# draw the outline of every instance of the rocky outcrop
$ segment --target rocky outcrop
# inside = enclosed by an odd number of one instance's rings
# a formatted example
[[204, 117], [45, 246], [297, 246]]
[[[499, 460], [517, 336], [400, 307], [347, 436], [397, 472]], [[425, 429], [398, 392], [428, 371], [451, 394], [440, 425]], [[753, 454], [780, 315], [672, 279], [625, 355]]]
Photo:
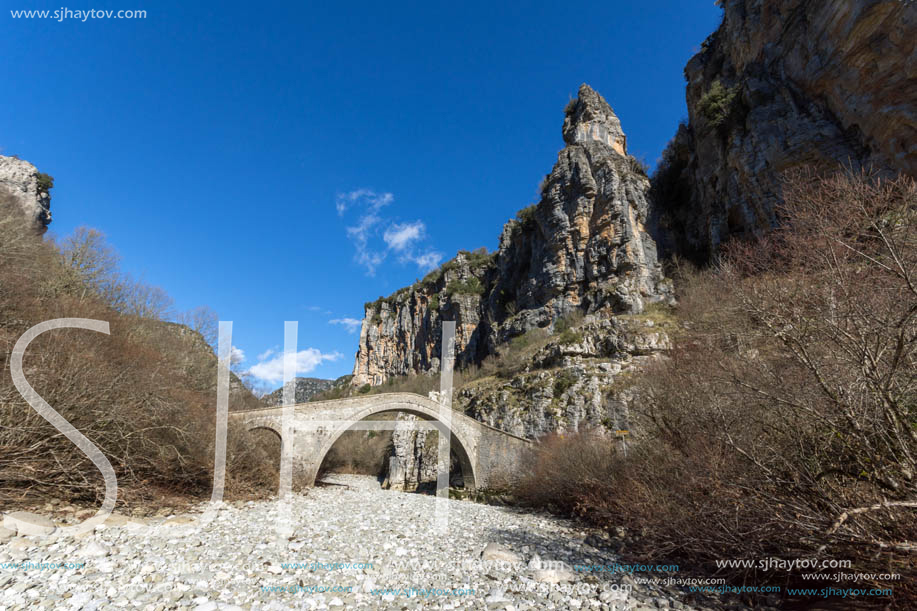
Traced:
[[[460, 372], [456, 379], [458, 385], [453, 396], [453, 408], [490, 426], [529, 439], [536, 439], [548, 433], [562, 433], [589, 430], [612, 437], [631, 429], [631, 405], [639, 398], [632, 381], [633, 375], [671, 347], [670, 335], [678, 324], [667, 307], [656, 305], [641, 314], [623, 314], [608, 318], [601, 313], [587, 315], [571, 327], [566, 319], [551, 334], [537, 327], [515, 342], [507, 358], [486, 361], [480, 370]], [[400, 425], [394, 430], [384, 487], [408, 491], [435, 485], [437, 456], [436, 433]], [[453, 463], [450, 479], [451, 485], [461, 485], [461, 469]], [[414, 421], [415, 416], [399, 414], [398, 419], [406, 423]], [[437, 401], [440, 394], [431, 391], [430, 398]]]
[[[347, 384], [350, 380], [350, 376], [346, 375], [333, 380], [307, 377], [296, 377], [294, 389], [295, 403], [304, 403], [309, 401], [315, 396], [327, 391]], [[280, 406], [283, 402], [283, 387], [282, 387], [262, 397], [261, 401], [267, 406]]]
[[685, 68], [689, 122], [681, 126], [665, 154], [653, 184], [664, 247], [706, 261], [728, 237], [760, 233], [774, 225], [781, 196], [780, 180], [784, 172], [801, 166], [862, 168], [917, 174], [917, 3], [869, 0], [724, 0], [724, 22]]
[[0, 156], [0, 192], [7, 193], [14, 204], [20, 208], [28, 222], [40, 231], [44, 231], [51, 220], [50, 205], [51, 197], [49, 192], [53, 185], [53, 180], [47, 175], [39, 172], [35, 166], [28, 162], [14, 157]]
[[632, 375], [671, 347], [670, 334], [676, 323], [670, 315], [653, 312], [652, 314], [624, 315], [611, 318], [589, 314], [576, 329], [547, 337], [532, 355], [523, 357], [517, 370], [496, 370], [494, 376], [486, 376], [465, 385], [455, 393], [454, 406], [468, 415], [495, 428], [529, 439], [536, 439], [548, 433], [565, 433], [595, 428], [607, 432], [630, 429], [630, 405], [636, 397], [631, 385]]
[[419, 430], [411, 426], [418, 418], [409, 414], [398, 414], [396, 427], [392, 433], [392, 447], [388, 459], [387, 472], [382, 484], [383, 488], [402, 491], [415, 491], [422, 486], [437, 481], [437, 461], [438, 453], [437, 432], [427, 429]]
[[459, 363], [474, 362], [486, 354], [486, 348], [482, 340], [484, 328], [482, 324], [482, 296], [484, 287], [493, 271], [493, 257], [485, 254], [461, 252], [456, 257], [425, 277], [419, 284], [400, 290], [388, 298], [382, 298], [366, 304], [352, 381], [355, 386], [378, 385], [393, 377], [429, 371], [438, 371], [440, 360], [441, 322], [445, 320], [456, 320], [456, 352]]
[[[671, 302], [670, 287], [658, 268], [657, 249], [707, 262], [727, 238], [760, 234], [778, 221], [782, 179], [787, 171], [801, 167], [870, 169], [880, 172], [917, 174], [917, 3], [864, 0], [774, 0], [724, 0], [724, 22], [686, 67], [689, 120], [679, 128], [650, 184], [639, 163], [627, 155], [627, 141], [620, 122], [602, 96], [584, 85], [566, 110], [562, 133], [566, 145], [543, 185], [539, 204], [523, 210], [503, 228], [497, 253], [463, 252], [421, 282], [367, 305], [353, 383], [378, 385], [393, 377], [438, 370], [440, 320], [457, 320], [457, 367], [478, 363], [481, 373], [455, 390], [454, 407], [494, 427], [526, 437], [597, 427], [608, 432], [630, 430], [629, 406], [637, 397], [628, 377], [669, 347], [669, 335], [678, 325], [664, 305]], [[408, 480], [424, 471], [424, 452], [415, 435], [393, 450]], [[571, 332], [569, 320], [584, 317]]]
[[626, 154], [626, 139], [617, 117], [604, 99], [587, 85], [581, 86], [578, 98], [567, 106], [562, 132], [566, 143], [551, 173], [545, 178], [539, 203], [523, 210], [504, 226], [497, 252], [462, 252], [418, 283], [366, 305], [352, 384], [380, 385], [391, 377], [438, 370], [441, 320], [456, 320], [456, 359], [458, 366], [479, 362], [510, 339], [535, 328], [552, 328], [556, 321], [573, 313], [640, 313], [647, 303], [670, 300], [670, 286], [661, 273], [654, 242], [647, 229], [649, 180], [638, 162]]
[[[454, 394], [454, 408], [492, 426], [530, 439], [555, 431], [574, 431], [582, 428], [627, 429], [629, 394], [624, 388], [615, 388], [616, 379], [667, 347], [668, 336], [645, 315], [649, 306], [658, 308], [671, 301], [671, 287], [660, 271], [655, 244], [647, 231], [650, 183], [640, 164], [626, 153], [626, 138], [617, 117], [602, 96], [584, 84], [575, 100], [567, 106], [562, 132], [565, 144], [551, 173], [545, 177], [539, 203], [523, 210], [504, 226], [496, 253], [464, 251], [413, 286], [366, 305], [352, 384], [377, 386], [394, 377], [439, 371], [441, 321], [456, 320], [456, 367], [483, 364], [480, 376]], [[436, 480], [436, 447], [427, 431], [395, 430], [385, 486], [411, 491]], [[510, 360], [487, 359], [507, 350], [514, 355]]]

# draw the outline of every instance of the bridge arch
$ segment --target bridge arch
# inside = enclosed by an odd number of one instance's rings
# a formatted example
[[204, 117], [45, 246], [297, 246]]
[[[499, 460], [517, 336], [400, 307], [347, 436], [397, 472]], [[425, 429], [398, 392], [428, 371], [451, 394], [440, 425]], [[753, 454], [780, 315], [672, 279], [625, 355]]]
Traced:
[[[289, 440], [293, 460], [294, 482], [306, 487], [313, 485], [322, 462], [333, 445], [345, 431], [366, 429], [356, 424], [379, 414], [400, 412], [414, 415], [433, 424], [440, 430], [448, 430], [454, 455], [468, 488], [488, 487], [512, 477], [526, 458], [530, 442], [524, 438], [488, 425], [457, 411], [449, 411], [448, 423], [440, 421], [441, 404], [426, 397], [411, 393], [387, 393], [305, 403], [296, 405]], [[266, 407], [230, 412], [230, 420], [242, 424], [247, 429], [267, 428], [283, 439], [282, 422], [286, 407]]]
[[[437, 423], [436, 428], [440, 434], [450, 433], [450, 448], [455, 454], [458, 459], [461, 470], [465, 488], [471, 490], [475, 489], [475, 475], [474, 462], [471, 457], [475, 448], [472, 440], [466, 438], [454, 425], [450, 426], [441, 420], [438, 405], [432, 401], [428, 402], [437, 407], [431, 407], [416, 401], [409, 402], [394, 400], [392, 402], [368, 407], [351, 416], [350, 420], [359, 422], [379, 415], [393, 413], [403, 413], [416, 416], [423, 420]], [[343, 425], [332, 431], [327, 432], [328, 437], [319, 450], [316, 456], [316, 465], [321, 465], [334, 444], [347, 430], [354, 430], [354, 425]], [[452, 413], [453, 419], [459, 418], [459, 414]]]
[[264, 430], [269, 431], [275, 435], [280, 441], [282, 444], [283, 440], [282, 433], [276, 425], [272, 422], [267, 422], [263, 423], [259, 422], [252, 422], [245, 427], [247, 431], [251, 432], [259, 430]]

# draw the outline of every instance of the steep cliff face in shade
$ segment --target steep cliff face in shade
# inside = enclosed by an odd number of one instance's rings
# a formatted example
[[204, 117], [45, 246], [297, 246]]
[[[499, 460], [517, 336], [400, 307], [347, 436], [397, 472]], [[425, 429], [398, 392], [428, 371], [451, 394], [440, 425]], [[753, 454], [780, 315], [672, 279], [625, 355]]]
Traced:
[[50, 177], [39, 172], [37, 168], [29, 162], [21, 160], [15, 157], [0, 156], [0, 192], [7, 193], [22, 211], [27, 222], [32, 224], [38, 231], [43, 231], [51, 221], [50, 205], [51, 197], [49, 193], [51, 186]]
[[536, 327], [550, 327], [558, 319], [575, 312], [639, 313], [647, 303], [671, 299], [669, 283], [662, 276], [654, 242], [647, 230], [649, 180], [636, 160], [626, 154], [626, 139], [617, 117], [604, 99], [587, 85], [580, 87], [578, 98], [567, 106], [562, 132], [566, 145], [543, 185], [541, 200], [504, 225], [497, 253], [463, 252], [418, 283], [366, 305], [352, 384], [379, 385], [390, 377], [436, 370], [439, 364], [439, 346], [442, 320], [455, 320], [457, 365], [479, 362], [507, 340]]
[[665, 234], [664, 246], [705, 260], [730, 236], [758, 233], [774, 225], [782, 173], [798, 166], [847, 167], [917, 174], [917, 2], [867, 0], [725, 0], [723, 23], [685, 68], [689, 122], [678, 130], [654, 179], [654, 197]]

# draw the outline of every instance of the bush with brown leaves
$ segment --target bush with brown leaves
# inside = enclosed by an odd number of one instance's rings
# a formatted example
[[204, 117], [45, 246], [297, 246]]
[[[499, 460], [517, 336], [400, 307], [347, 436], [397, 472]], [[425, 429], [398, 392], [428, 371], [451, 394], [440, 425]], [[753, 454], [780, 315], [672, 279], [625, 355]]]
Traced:
[[[58, 329], [41, 334], [30, 344], [24, 356], [24, 373], [36, 392], [104, 453], [115, 469], [119, 484], [119, 501], [152, 502], [163, 493], [209, 495], [214, 461], [216, 358], [207, 342], [190, 328], [160, 320], [162, 300], [157, 291], [137, 289], [138, 285], [121, 283], [122, 290], [111, 291], [118, 276], [110, 253], [94, 232], [85, 232], [63, 250], [27, 229], [14, 204], [6, 199], [0, 202], [0, 503], [25, 504], [51, 497], [99, 503], [105, 491], [102, 476], [87, 457], [28, 405], [11, 383], [10, 352], [18, 338], [33, 325], [50, 319], [72, 317], [109, 321], [110, 335], [77, 329]], [[264, 457], [236, 439], [243, 433], [233, 433], [228, 491], [265, 492], [272, 465], [261, 466]], [[237, 407], [256, 400], [235, 392], [230, 402]]]
[[[584, 442], [546, 443], [527, 484], [530, 489], [543, 482], [545, 488], [528, 499], [584, 516], [605, 527], [621, 526], [643, 534], [632, 551], [713, 572], [719, 559], [820, 557], [852, 560], [850, 572], [899, 573], [903, 579], [893, 584], [895, 606], [913, 603], [917, 530], [917, 186], [911, 178], [883, 179], [868, 175], [798, 173], [787, 177], [781, 227], [758, 240], [729, 244], [716, 268], [682, 275], [678, 314], [685, 324], [668, 359], [647, 369], [640, 380], [639, 425], [643, 438], [626, 456], [604, 456]], [[799, 575], [751, 570], [732, 570], [731, 578], [752, 583], [799, 580]], [[569, 473], [565, 480], [556, 472], [562, 464]], [[888, 581], [856, 586], [890, 587]]]

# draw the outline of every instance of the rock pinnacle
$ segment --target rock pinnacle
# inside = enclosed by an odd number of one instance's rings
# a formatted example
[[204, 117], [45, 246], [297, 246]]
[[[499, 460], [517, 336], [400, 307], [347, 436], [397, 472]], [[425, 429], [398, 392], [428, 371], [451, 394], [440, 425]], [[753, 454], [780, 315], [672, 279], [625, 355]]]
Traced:
[[578, 98], [569, 105], [566, 114], [563, 127], [563, 133], [564, 141], [569, 145], [587, 141], [596, 141], [601, 142], [609, 146], [621, 155], [626, 155], [626, 137], [621, 127], [620, 121], [604, 98], [587, 84], [581, 84], [578, 93]]

